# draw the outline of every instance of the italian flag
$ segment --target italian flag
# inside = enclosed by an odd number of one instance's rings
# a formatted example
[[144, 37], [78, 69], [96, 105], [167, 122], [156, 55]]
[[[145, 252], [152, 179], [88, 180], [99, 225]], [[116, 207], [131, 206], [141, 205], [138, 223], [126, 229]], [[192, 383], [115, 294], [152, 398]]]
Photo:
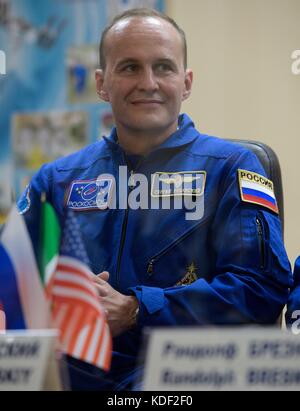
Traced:
[[47, 202], [42, 199], [41, 222], [40, 238], [39, 261], [39, 266], [41, 278], [45, 288], [47, 296], [53, 279], [53, 275], [56, 269], [59, 253], [61, 235], [61, 231], [59, 223], [54, 208]]

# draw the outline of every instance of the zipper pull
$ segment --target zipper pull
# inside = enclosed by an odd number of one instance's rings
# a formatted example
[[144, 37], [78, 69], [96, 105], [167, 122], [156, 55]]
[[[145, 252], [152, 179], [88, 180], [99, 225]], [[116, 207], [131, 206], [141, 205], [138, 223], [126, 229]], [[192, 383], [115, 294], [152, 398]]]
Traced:
[[256, 222], [260, 236], [262, 233], [262, 226], [260, 221], [256, 216]]
[[147, 272], [149, 275], [150, 277], [153, 273], [154, 269], [154, 264], [155, 260], [153, 258], [149, 263], [148, 265]]
[[131, 190], [134, 188], [135, 188], [134, 174], [134, 170], [132, 170], [131, 169], [130, 174], [128, 185]]
[[256, 217], [256, 221], [258, 236], [259, 245], [260, 263], [260, 267], [262, 270], [265, 266], [265, 254], [264, 235], [262, 223], [258, 217]]

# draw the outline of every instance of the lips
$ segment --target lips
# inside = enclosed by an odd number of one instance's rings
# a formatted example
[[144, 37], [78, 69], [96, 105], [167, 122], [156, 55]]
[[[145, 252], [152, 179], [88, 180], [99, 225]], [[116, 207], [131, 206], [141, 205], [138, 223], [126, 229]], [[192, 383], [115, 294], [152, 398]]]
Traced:
[[163, 101], [154, 99], [139, 99], [141, 100], [136, 100], [132, 101], [132, 104], [136, 105], [140, 105], [141, 103], [141, 105], [146, 104], [144, 105], [155, 104], [163, 104]]

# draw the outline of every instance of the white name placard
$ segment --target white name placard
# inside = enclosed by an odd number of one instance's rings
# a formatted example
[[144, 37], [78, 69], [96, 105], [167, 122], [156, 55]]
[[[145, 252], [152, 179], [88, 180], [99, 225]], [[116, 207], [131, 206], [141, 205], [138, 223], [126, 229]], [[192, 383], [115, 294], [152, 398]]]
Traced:
[[293, 390], [300, 391], [300, 336], [296, 336], [289, 332], [276, 328], [262, 327], [256, 327], [217, 328], [189, 328], [169, 329], [163, 328], [149, 330], [149, 336], [142, 389], [154, 391], [192, 391], [211, 390], [215, 391], [242, 390], [264, 390], [268, 391], [277, 390]]
[[0, 391], [36, 391], [42, 389], [49, 357], [52, 352], [57, 332], [54, 330], [27, 330], [25, 331], [13, 331], [4, 334], [0, 332]]

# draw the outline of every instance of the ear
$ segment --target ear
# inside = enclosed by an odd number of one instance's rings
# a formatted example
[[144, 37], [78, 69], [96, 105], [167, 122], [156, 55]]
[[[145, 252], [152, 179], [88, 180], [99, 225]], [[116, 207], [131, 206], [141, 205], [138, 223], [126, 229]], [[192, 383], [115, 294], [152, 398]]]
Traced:
[[99, 69], [98, 68], [95, 72], [96, 85], [97, 93], [100, 98], [101, 99], [106, 102], [109, 102], [109, 97], [107, 92], [104, 87], [104, 74], [103, 70]]
[[187, 69], [185, 73], [185, 77], [184, 84], [185, 85], [182, 96], [182, 101], [186, 100], [190, 96], [192, 88], [193, 78], [193, 73], [191, 69]]

